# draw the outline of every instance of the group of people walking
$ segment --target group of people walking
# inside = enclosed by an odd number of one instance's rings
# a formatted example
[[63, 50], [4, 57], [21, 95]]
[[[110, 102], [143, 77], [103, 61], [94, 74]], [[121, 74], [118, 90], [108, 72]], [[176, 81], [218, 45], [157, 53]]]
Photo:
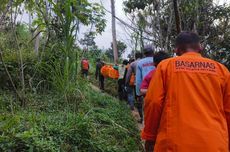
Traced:
[[[119, 98], [127, 100], [131, 111], [136, 106], [140, 116], [140, 123], [144, 122], [144, 127], [141, 133], [141, 137], [145, 142], [145, 148], [147, 152], [224, 152], [230, 152], [229, 144], [230, 114], [230, 74], [227, 68], [223, 65], [210, 59], [202, 57], [202, 48], [199, 36], [195, 33], [191, 32], [182, 32], [177, 36], [175, 45], [176, 47], [175, 52], [178, 57], [171, 57], [166, 53], [162, 51], [154, 53], [152, 46], [146, 46], [143, 51], [144, 58], [140, 52], [135, 54], [135, 60], [124, 60], [122, 65], [118, 67], [119, 72], [118, 87]], [[104, 77], [100, 75], [99, 69], [103, 66], [104, 62], [98, 61], [96, 73], [96, 79], [98, 75], [101, 89], [104, 89]]]
[[143, 108], [144, 98], [148, 88], [149, 83], [156, 68], [160, 61], [164, 59], [169, 58], [169, 55], [165, 52], [161, 51], [154, 54], [154, 50], [153, 50], [152, 46], [148, 45], [150, 46], [145, 46], [143, 50], [143, 54], [139, 52], [135, 53], [135, 61], [134, 59], [130, 59], [130, 61], [124, 60], [122, 65], [120, 66], [119, 67], [119, 71], [118, 90], [119, 98], [122, 100], [127, 100], [131, 110], [134, 110], [134, 107], [136, 107], [140, 116], [140, 120], [137, 122], [142, 123], [143, 121]]

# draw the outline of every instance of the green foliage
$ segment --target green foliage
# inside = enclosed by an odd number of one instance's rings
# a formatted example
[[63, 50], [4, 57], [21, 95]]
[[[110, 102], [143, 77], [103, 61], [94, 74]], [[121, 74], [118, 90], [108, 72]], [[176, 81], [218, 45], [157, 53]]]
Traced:
[[[178, 1], [181, 20], [182, 30], [185, 31], [193, 31], [197, 32], [200, 36], [203, 42], [204, 50], [203, 54], [208, 57], [218, 61], [230, 67], [229, 60], [229, 54], [230, 47], [229, 42], [230, 36], [229, 32], [230, 22], [229, 23], [230, 18], [229, 16], [230, 8], [229, 4], [220, 5], [216, 5], [213, 0], [198, 0], [194, 1], [188, 0], [184, 0], [182, 1]], [[177, 34], [174, 13], [173, 8], [173, 4], [171, 0], [155, 1], [143, 0], [145, 1], [126, 0], [124, 3], [124, 9], [132, 18], [133, 24], [137, 25], [139, 29], [133, 33], [140, 36], [139, 43], [142, 44], [143, 42], [148, 43], [153, 43], [155, 47], [155, 50], [166, 50], [171, 53], [174, 48], [175, 38]], [[151, 37], [151, 39], [147, 39], [143, 37]]]
[[92, 47], [96, 47], [96, 44], [95, 39], [96, 33], [91, 31], [89, 32], [88, 32], [84, 34], [84, 38], [80, 40], [80, 44], [87, 47], [87, 48], [91, 47], [89, 48], [92, 49]]
[[[73, 32], [70, 30], [75, 30], [76, 33], [79, 29], [79, 24], [82, 23], [83, 25], [87, 25], [92, 24], [95, 28], [97, 33], [99, 33], [103, 32], [106, 25], [106, 22], [104, 18], [103, 18], [105, 14], [104, 9], [103, 11], [102, 6], [97, 3], [90, 3], [86, 0], [67, 0], [63, 1], [63, 0], [58, 1], [54, 0], [48, 0], [48, 4], [43, 0], [39, 0], [37, 1], [27, 1], [25, 4], [25, 8], [31, 12], [31, 13], [36, 14], [37, 18], [34, 20], [33, 25], [39, 27], [40, 30], [44, 30], [47, 29], [46, 31], [42, 31], [52, 37], [51, 33], [54, 32], [57, 37], [59, 38], [63, 38], [63, 31], [64, 33], [67, 29], [64, 28], [58, 23], [63, 22], [68, 20], [70, 21], [74, 21], [73, 25], [76, 29], [69, 29], [69, 30], [69, 32]], [[47, 10], [48, 5], [51, 10], [48, 10], [52, 13], [48, 13]], [[70, 23], [70, 22], [66, 22], [66, 24]]]
[[130, 13], [135, 10], [137, 10], [135, 9], [141, 10], [145, 9], [146, 6], [154, 2], [151, 0], [126, 0], [125, 2], [124, 0], [125, 11]]
[[[33, 79], [33, 74], [35, 73], [37, 64], [36, 63], [36, 58], [35, 54], [31, 53], [28, 53], [27, 50], [25, 50], [22, 52], [24, 61], [24, 65], [25, 81], [28, 87], [28, 88], [32, 87], [32, 83], [38, 83], [39, 79], [38, 77]], [[18, 58], [18, 54], [14, 52], [6, 52], [4, 55], [4, 61], [13, 79], [13, 80], [17, 87], [21, 86], [20, 81], [20, 72], [18, 68], [20, 65], [17, 59]], [[10, 89], [12, 88], [11, 83], [10, 85], [9, 79], [2, 64], [0, 64], [0, 86], [1, 88]]]
[[[0, 65], [0, 127], [0, 151], [15, 151], [53, 152], [59, 151], [68, 152], [72, 151], [89, 152], [132, 152], [139, 151], [139, 135], [135, 122], [125, 104], [109, 96], [93, 90], [86, 81], [78, 77], [80, 57], [86, 55], [93, 61], [98, 57], [107, 58], [97, 47], [93, 47], [86, 53], [79, 48], [76, 43], [80, 23], [87, 26], [91, 25], [96, 32], [94, 36], [104, 30], [105, 26], [104, 11], [100, 5], [96, 3], [90, 3], [86, 0], [32, 0], [28, 1], [20, 0], [15, 0], [12, 5], [8, 5], [9, 1], [2, 1], [0, 8], [0, 19], [3, 15], [7, 15], [1, 23], [0, 43], [4, 61], [16, 87], [17, 91], [13, 90], [5, 69], [2, 63]], [[15, 24], [13, 19], [9, 16], [23, 13], [25, 8], [34, 18], [33, 24], [28, 26], [21, 23]], [[13, 91], [21, 93], [25, 102], [25, 107], [20, 107]], [[34, 45], [39, 39], [39, 51], [34, 53]], [[11, 10], [4, 14], [7, 9]], [[25, 79], [25, 84], [21, 82]], [[40, 36], [36, 37], [38, 32]]]
[[[138, 138], [138, 131], [135, 122], [132, 118], [125, 104], [120, 104], [117, 100], [106, 95], [99, 95], [99, 93], [86, 86], [86, 82], [81, 80], [76, 82], [76, 73], [74, 65], [70, 63], [70, 58], [65, 58], [62, 47], [56, 43], [51, 50], [46, 50], [41, 61], [37, 61], [35, 54], [29, 50], [22, 51], [25, 67], [25, 74], [29, 79], [25, 81], [28, 82], [27, 86], [32, 86], [33, 93], [27, 91], [25, 95], [29, 102], [27, 104], [26, 109], [21, 109], [14, 101], [14, 97], [5, 91], [0, 94], [0, 146], [0, 151], [76, 151], [115, 152], [139, 151]], [[4, 59], [6, 62], [15, 82], [19, 81], [17, 68], [19, 65], [17, 61], [18, 58], [16, 53], [12, 54], [9, 49], [9, 53], [5, 52]], [[42, 87], [38, 91], [40, 84], [46, 84], [49, 88]], [[1, 75], [5, 72], [2, 67]], [[81, 85], [81, 90], [78, 89]], [[77, 60], [73, 59], [77, 63]]]
[[[60, 28], [55, 32], [60, 32], [60, 29], [62, 33], [58, 33], [59, 37], [54, 44], [51, 50], [52, 54], [51, 52], [51, 57], [52, 61], [45, 62], [43, 65], [44, 69], [47, 73], [48, 79], [51, 83], [55, 90], [62, 94], [65, 98], [64, 99], [68, 102], [72, 101], [73, 102], [77, 102], [74, 98], [79, 91], [77, 89], [77, 77], [78, 57], [78, 53], [76, 49], [74, 48], [76, 39], [75, 35], [77, 27], [75, 14], [72, 12], [74, 8], [71, 8], [73, 4], [72, 1], [69, 0], [64, 3], [52, 3], [52, 4], [54, 8], [53, 10], [56, 14], [59, 20], [58, 25]], [[82, 20], [83, 23], [86, 20]]]
[[42, 95], [42, 97], [39, 95], [32, 96], [34, 100], [28, 109], [23, 111], [18, 110], [11, 114], [2, 109], [4, 114], [0, 116], [0, 151], [47, 151], [79, 151], [83, 152], [87, 151], [100, 152], [135, 152], [139, 151], [138, 138], [138, 131], [135, 122], [131, 116], [130, 113], [125, 104], [121, 103], [117, 100], [105, 94], [100, 95], [89, 87], [85, 87], [80, 91], [84, 92], [85, 102], [80, 103], [80, 108], [78, 114], [71, 110], [72, 105], [68, 108], [62, 104], [62, 100], [59, 95], [55, 96], [51, 94]]
[[[125, 43], [121, 41], [118, 40], [117, 43], [118, 55], [119, 59], [125, 51], [127, 47]], [[110, 59], [111, 61], [113, 58], [113, 43], [111, 43], [111, 48], [108, 48], [105, 53]]]

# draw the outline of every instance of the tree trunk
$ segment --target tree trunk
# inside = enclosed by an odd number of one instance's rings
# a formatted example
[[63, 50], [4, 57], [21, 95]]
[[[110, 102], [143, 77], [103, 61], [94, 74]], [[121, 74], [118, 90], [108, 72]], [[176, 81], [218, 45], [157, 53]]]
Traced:
[[[160, 50], [163, 50], [163, 39], [164, 39], [162, 34], [161, 19], [160, 6], [161, 8], [161, 1], [159, 1], [161, 0], [157, 1], [157, 5], [155, 6], [156, 12], [156, 20], [158, 24], [157, 25], [158, 27], [157, 28], [159, 29], [158, 33], [159, 31], [158, 36], [159, 42], [159, 46]], [[155, 5], [153, 2], [153, 7]]]
[[181, 22], [179, 10], [178, 5], [178, 0], [173, 0], [174, 7], [175, 17], [177, 31], [178, 35], [181, 31]]
[[18, 98], [21, 103], [21, 106], [23, 106], [25, 102], [24, 99], [17, 90], [17, 89], [9, 72], [5, 63], [3, 59], [2, 51], [0, 48], [0, 61], [1, 61], [5, 71], [8, 77], [13, 88], [13, 90], [15, 93], [16, 98]]
[[143, 54], [144, 46], [144, 42], [143, 35], [143, 31], [140, 27], [140, 49]]
[[[40, 39], [40, 34], [38, 34], [35, 40], [34, 49], [36, 55], [40, 54], [39, 53], [39, 49]], [[38, 32], [39, 32], [39, 31], [38, 30]], [[36, 33], [37, 33], [37, 32], [36, 31]]]
[[[38, 29], [36, 32], [35, 30], [35, 35], [38, 34], [36, 37], [34, 45], [34, 50], [36, 55], [40, 54], [39, 53], [40, 38], [40, 34]], [[45, 11], [46, 19], [47, 20], [49, 20], [49, 12], [48, 3], [49, 5], [48, 0], [44, 0], [45, 4], [46, 12]], [[36, 0], [36, 4], [37, 3], [40, 1]]]
[[173, 11], [172, 7], [174, 6], [170, 6], [170, 17], [168, 23], [167, 33], [165, 43], [164, 49], [169, 51], [170, 49], [169, 45], [170, 47], [170, 37], [173, 24], [172, 22], [173, 20]]
[[199, 20], [199, 12], [200, 14], [199, 9], [199, 0], [196, 0], [196, 16], [193, 29], [192, 30], [197, 33], [198, 24]]
[[137, 51], [138, 41], [138, 37], [136, 36], [133, 38], [135, 39], [134, 52], [134, 58]]
[[33, 37], [32, 28], [32, 14], [33, 13], [29, 12], [29, 28], [30, 36]]
[[113, 44], [113, 48], [114, 62], [116, 65], [118, 62], [118, 51], [117, 47], [116, 32], [116, 28], [115, 13], [115, 1], [113, 0], [111, 0], [111, 6], [112, 20], [112, 30]]
[[[13, 8], [11, 5], [11, 25], [12, 31], [14, 35], [15, 43], [16, 44], [19, 57], [19, 66], [20, 64], [19, 68], [20, 70], [21, 84], [22, 86], [21, 93], [23, 97], [25, 94], [25, 83], [24, 68], [23, 58], [22, 53], [22, 49], [19, 44], [17, 36], [16, 27], [16, 18], [18, 11], [18, 6], [16, 6], [15, 11], [15, 12], [14, 14]], [[21, 106], [25, 106], [25, 100], [21, 100]]]

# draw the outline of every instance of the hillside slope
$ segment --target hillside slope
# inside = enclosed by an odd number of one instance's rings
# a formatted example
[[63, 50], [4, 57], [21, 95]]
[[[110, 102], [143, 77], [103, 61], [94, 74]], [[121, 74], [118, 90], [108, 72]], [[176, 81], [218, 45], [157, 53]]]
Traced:
[[[79, 103], [65, 103], [63, 99], [58, 95], [51, 93], [40, 95], [29, 94], [32, 103], [25, 109], [21, 110], [13, 105], [9, 106], [11, 102], [9, 94], [1, 93], [0, 103], [0, 112], [2, 113], [0, 116], [0, 151], [43, 151], [41, 152], [50, 151], [61, 151], [98, 152], [136, 152], [140, 151], [139, 134], [135, 121], [132, 117], [125, 103], [122, 103], [116, 99], [106, 94], [101, 93], [94, 89], [89, 84], [80, 90], [81, 94], [78, 98]], [[77, 109], [72, 107], [77, 106]]]

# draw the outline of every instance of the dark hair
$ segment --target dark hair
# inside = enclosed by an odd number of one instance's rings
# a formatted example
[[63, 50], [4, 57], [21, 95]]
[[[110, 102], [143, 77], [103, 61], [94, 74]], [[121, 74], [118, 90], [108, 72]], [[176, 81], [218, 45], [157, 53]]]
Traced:
[[170, 58], [170, 55], [167, 53], [163, 51], [160, 51], [154, 54], [154, 63], [156, 67], [161, 61], [165, 59]]
[[136, 52], [135, 55], [135, 59], [142, 58], [143, 56], [144, 55], [140, 52]]
[[144, 47], [143, 51], [145, 56], [152, 56], [154, 53], [153, 47], [150, 45], [148, 45]]
[[136, 60], [131, 58], [129, 61], [130, 64]]
[[197, 34], [193, 32], [192, 32], [184, 31], [186, 32], [182, 32], [177, 36], [176, 41], [176, 47], [181, 50], [185, 50], [184, 51], [190, 48], [193, 49], [198, 49], [199, 47], [200, 39], [198, 35], [199, 34]]
[[98, 58], [97, 57], [96, 62], [100, 62], [101, 60], [102, 59]]
[[146, 57], [151, 56], [155, 53], [153, 52], [145, 52], [144, 54]]
[[125, 59], [124, 61], [123, 59], [123, 63], [121, 64], [126, 65], [130, 62], [129, 61]]

